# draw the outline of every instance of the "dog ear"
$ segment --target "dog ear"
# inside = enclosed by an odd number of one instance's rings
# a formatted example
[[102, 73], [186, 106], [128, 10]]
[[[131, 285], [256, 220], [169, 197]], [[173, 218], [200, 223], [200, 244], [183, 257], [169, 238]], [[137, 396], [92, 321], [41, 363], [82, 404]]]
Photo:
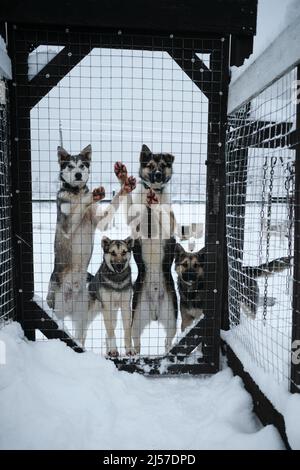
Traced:
[[164, 158], [166, 162], [170, 165], [172, 165], [174, 161], [175, 157], [171, 154], [167, 153], [165, 155], [164, 153]]
[[64, 162], [70, 159], [70, 155], [63, 147], [59, 146], [58, 145], [57, 150], [58, 159], [59, 163], [60, 163]]
[[140, 155], [140, 161], [141, 163], [149, 161], [150, 157], [151, 159], [152, 153], [150, 149], [149, 149], [147, 145], [143, 144], [142, 147]]
[[197, 255], [199, 262], [204, 263], [205, 261], [205, 248], [200, 249], [197, 253]]
[[85, 160], [89, 161], [91, 160], [92, 150], [90, 143], [88, 146], [87, 146], [82, 150], [81, 150], [80, 154], [83, 158]]
[[108, 252], [108, 251], [111, 241], [107, 236], [103, 236], [102, 238], [101, 245], [104, 252]]
[[129, 250], [132, 250], [134, 246], [134, 240], [133, 238], [129, 236], [130, 237], [127, 237], [124, 241], [128, 247]]
[[175, 260], [179, 260], [180, 257], [186, 253], [183, 247], [178, 243], [176, 243], [175, 248], [175, 253], [174, 251], [175, 256]]

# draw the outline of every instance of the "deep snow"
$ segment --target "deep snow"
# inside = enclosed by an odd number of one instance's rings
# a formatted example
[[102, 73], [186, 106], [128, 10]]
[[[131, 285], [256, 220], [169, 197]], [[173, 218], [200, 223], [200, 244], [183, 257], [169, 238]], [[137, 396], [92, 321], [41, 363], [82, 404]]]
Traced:
[[251, 397], [245, 392], [240, 377], [233, 377], [231, 370], [226, 365], [222, 371], [213, 376], [204, 378], [149, 378], [118, 371], [112, 363], [93, 353], [77, 354], [58, 340], [43, 342], [30, 342], [24, 339], [22, 330], [17, 323], [11, 323], [0, 330], [0, 340], [6, 349], [6, 365], [0, 365], [0, 414], [1, 418], [0, 437], [0, 449], [7, 449], [218, 449], [283, 449], [283, 444], [276, 429], [272, 426], [262, 427], [252, 412]]

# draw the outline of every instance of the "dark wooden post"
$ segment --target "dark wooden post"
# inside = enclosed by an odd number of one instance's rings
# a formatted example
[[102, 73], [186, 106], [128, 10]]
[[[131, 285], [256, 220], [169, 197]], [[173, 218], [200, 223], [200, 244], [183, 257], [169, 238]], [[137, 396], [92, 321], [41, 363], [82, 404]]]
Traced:
[[17, 319], [21, 324], [28, 339], [35, 340], [35, 330], [32, 324], [33, 316], [31, 312], [31, 303], [34, 291], [33, 254], [32, 219], [31, 186], [31, 164], [30, 141], [30, 109], [26, 101], [26, 93], [24, 89], [24, 82], [27, 78], [27, 60], [28, 54], [25, 41], [21, 50], [17, 52], [16, 45], [17, 38], [16, 33], [16, 25], [9, 28], [9, 54], [12, 59], [13, 69], [13, 79], [10, 85], [11, 107], [11, 124], [12, 162], [12, 171], [13, 215], [12, 219], [13, 225], [13, 240], [15, 251], [15, 277], [17, 313]]
[[225, 147], [227, 115], [227, 99], [229, 79], [228, 61], [229, 51], [229, 38], [221, 37], [221, 50], [212, 52], [210, 62], [212, 73], [211, 95], [209, 101], [208, 120], [207, 179], [206, 187], [207, 195], [205, 242], [207, 263], [206, 290], [207, 294], [205, 307], [206, 319], [204, 342], [204, 355], [212, 356], [215, 367], [219, 368], [219, 354], [221, 321], [223, 310], [224, 292], [227, 292], [227, 277], [224, 268], [224, 254], [226, 257], [225, 238]]

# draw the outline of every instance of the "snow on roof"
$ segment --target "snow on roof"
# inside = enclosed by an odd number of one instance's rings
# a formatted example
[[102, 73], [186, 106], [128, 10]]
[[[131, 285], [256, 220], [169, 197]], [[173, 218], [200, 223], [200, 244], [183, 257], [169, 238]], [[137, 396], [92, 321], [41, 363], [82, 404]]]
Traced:
[[255, 61], [280, 33], [294, 21], [296, 17], [300, 16], [300, 4], [299, 0], [258, 0], [257, 31], [254, 41], [253, 52], [249, 58], [245, 60], [244, 64], [240, 67], [232, 66], [232, 83]]

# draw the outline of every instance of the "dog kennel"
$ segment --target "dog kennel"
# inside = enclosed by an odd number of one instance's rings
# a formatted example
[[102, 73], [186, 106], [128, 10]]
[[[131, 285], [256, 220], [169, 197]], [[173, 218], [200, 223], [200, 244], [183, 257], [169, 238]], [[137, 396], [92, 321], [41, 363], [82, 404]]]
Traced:
[[[120, 187], [113, 169], [116, 161], [125, 163], [130, 174], [138, 178], [140, 149], [144, 143], [155, 153], [168, 152], [175, 156], [174, 173], [168, 187], [177, 224], [176, 241], [192, 253], [204, 249], [205, 264], [203, 317], [181, 333], [179, 313], [176, 333], [171, 350], [165, 353], [163, 344], [166, 333], [158, 322], [151, 322], [143, 332], [141, 354], [131, 357], [124, 356], [123, 331], [120, 317], [116, 326], [117, 344], [120, 354], [114, 361], [119, 370], [149, 374], [212, 373], [218, 371], [220, 345], [234, 372], [242, 376], [246, 387], [254, 399], [254, 408], [264, 424], [275, 423], [288, 447], [282, 412], [262, 379], [264, 374], [285, 391], [299, 392], [300, 379], [299, 340], [300, 325], [299, 306], [299, 96], [299, 51], [293, 42], [293, 60], [279, 60], [283, 39], [278, 38], [262, 58], [230, 86], [229, 100], [230, 65], [241, 65], [251, 52], [256, 21], [257, 0], [213, 0], [201, 10], [201, 1], [187, 0], [181, 5], [168, 0], [157, 2], [131, 2], [130, 7], [119, 0], [103, 1], [100, 6], [89, 0], [84, 10], [75, 1], [72, 9], [64, 2], [53, 2], [48, 7], [32, 0], [30, 9], [20, 12], [15, 7], [15, 2], [2, 2], [2, 28], [12, 65], [12, 77], [0, 71], [0, 130], [1, 262], [0, 285], [1, 325], [13, 319], [20, 322], [28, 339], [40, 341], [57, 337], [79, 353], [85, 350], [74, 340], [71, 321], [58, 319], [46, 302], [49, 280], [53, 267], [57, 208], [56, 197], [60, 186], [57, 146], [62, 146], [73, 155], [91, 143], [92, 156], [88, 186], [92, 189], [104, 185], [107, 194], [99, 206], [105, 210]], [[89, 272], [94, 275], [102, 261], [101, 237], [105, 235], [113, 239], [125, 239], [130, 233], [121, 206], [105, 232], [96, 232]], [[86, 349], [105, 356], [105, 328], [100, 313], [88, 330]], [[275, 259], [284, 259], [286, 265], [271, 277], [268, 266]], [[285, 43], [294, 41], [300, 31], [289, 30]], [[136, 278], [138, 266], [132, 259], [132, 278]], [[250, 270], [262, 266], [258, 276]], [[272, 56], [274, 65], [265, 73]], [[176, 273], [172, 266], [172, 277], [176, 283]]]
[[[171, 2], [132, 2], [129, 9], [121, 2], [102, 2], [100, 7], [89, 1], [84, 11], [56, 2], [42, 12], [40, 4], [33, 1], [30, 11], [17, 12], [12, 2], [4, 2], [3, 8], [9, 55], [12, 61], [13, 79], [9, 82], [10, 132], [5, 145], [10, 142], [10, 161], [12, 228], [8, 224], [7, 205], [3, 204], [3, 219], [7, 233], [11, 230], [8, 246], [4, 245], [3, 256], [8, 256], [7, 283], [2, 285], [15, 308], [7, 307], [5, 313], [14, 312], [14, 316], [23, 326], [26, 336], [32, 340], [59, 338], [79, 352], [83, 349], [72, 338], [72, 329], [68, 321], [58, 323], [46, 303], [48, 284], [53, 265], [56, 218], [56, 195], [59, 187], [57, 155], [56, 148], [60, 144], [71, 153], [77, 153], [89, 143], [93, 147], [89, 188], [104, 185], [106, 190], [105, 207], [119, 188], [113, 170], [114, 162], [120, 160], [127, 165], [130, 174], [138, 176], [139, 151], [145, 143], [155, 152], [169, 152], [175, 156], [174, 175], [170, 183], [171, 201], [180, 231], [178, 238], [184, 247], [196, 251], [204, 247], [206, 257], [204, 317], [182, 334], [178, 320], [178, 332], [171, 350], [165, 355], [162, 345], [164, 334], [157, 322], [150, 324], [143, 334], [141, 357], [122, 358], [122, 326], [117, 324], [116, 333], [121, 355], [115, 362], [122, 369], [152, 373], [208, 373], [218, 370], [221, 318], [226, 303], [225, 192], [225, 155], [226, 111], [230, 64], [239, 65], [251, 51], [256, 18], [256, 0], [211, 2], [202, 13], [198, 2], [190, 1], [182, 7]], [[93, 255], [89, 269], [94, 275], [101, 262], [101, 235], [123, 240], [129, 233], [120, 209], [106, 233], [96, 233]], [[89, 329], [86, 347], [104, 355], [105, 330], [100, 315]], [[133, 264], [133, 277], [137, 269]]]

